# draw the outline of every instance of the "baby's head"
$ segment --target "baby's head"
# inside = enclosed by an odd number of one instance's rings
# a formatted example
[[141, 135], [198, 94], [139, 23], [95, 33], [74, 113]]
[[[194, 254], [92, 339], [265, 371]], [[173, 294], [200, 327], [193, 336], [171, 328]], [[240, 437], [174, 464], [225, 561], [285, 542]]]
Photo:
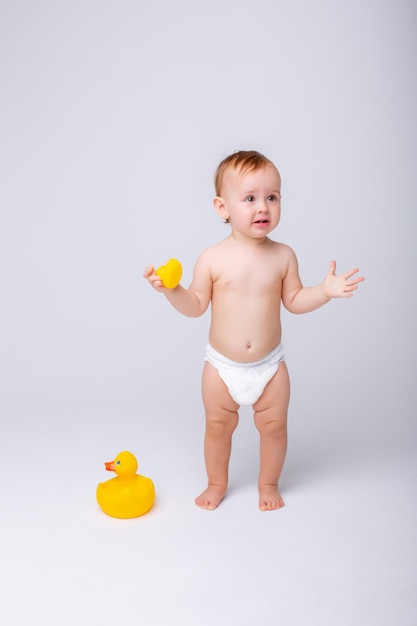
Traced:
[[[262, 169], [268, 166], [272, 166], [276, 169], [275, 164], [262, 154], [256, 151], [237, 151], [227, 157], [221, 161], [217, 168], [214, 179], [216, 197], [217, 196], [221, 197], [225, 174], [228, 170], [233, 169], [239, 176], [243, 176], [248, 173]], [[226, 219], [227, 223], [230, 220]]]

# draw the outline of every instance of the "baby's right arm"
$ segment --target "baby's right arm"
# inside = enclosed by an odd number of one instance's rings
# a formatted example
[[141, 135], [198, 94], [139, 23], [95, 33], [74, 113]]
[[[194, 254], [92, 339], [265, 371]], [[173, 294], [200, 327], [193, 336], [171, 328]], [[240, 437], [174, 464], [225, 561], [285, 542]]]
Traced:
[[147, 266], [143, 275], [155, 290], [164, 294], [175, 309], [184, 315], [191, 317], [200, 317], [207, 309], [211, 298], [212, 284], [208, 256], [207, 252], [203, 252], [196, 262], [192, 281], [188, 289], [184, 288], [181, 284], [172, 289], [164, 287], [160, 277], [155, 273], [155, 269], [153, 265]]

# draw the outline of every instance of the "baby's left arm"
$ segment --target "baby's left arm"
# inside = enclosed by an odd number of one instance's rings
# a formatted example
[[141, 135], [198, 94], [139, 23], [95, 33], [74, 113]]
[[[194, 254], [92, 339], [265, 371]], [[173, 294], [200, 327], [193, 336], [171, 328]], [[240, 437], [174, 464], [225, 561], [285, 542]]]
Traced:
[[291, 312], [298, 314], [310, 312], [320, 307], [325, 304], [333, 298], [347, 298], [352, 297], [353, 293], [357, 288], [359, 283], [363, 281], [365, 277], [354, 277], [359, 270], [356, 268], [337, 276], [336, 273], [336, 262], [331, 260], [328, 272], [323, 281], [319, 285], [312, 287], [304, 287], [298, 273], [298, 265], [294, 253], [289, 259], [288, 270], [283, 282], [282, 299], [285, 307]]

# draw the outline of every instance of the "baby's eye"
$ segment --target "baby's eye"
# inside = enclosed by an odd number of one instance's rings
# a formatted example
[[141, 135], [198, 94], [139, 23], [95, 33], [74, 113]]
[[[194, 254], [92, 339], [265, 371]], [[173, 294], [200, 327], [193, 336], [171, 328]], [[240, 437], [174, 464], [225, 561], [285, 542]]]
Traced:
[[268, 200], [271, 201], [277, 201], [277, 196], [274, 194], [270, 194], [272, 195], [268, 196]]
[[252, 201], [253, 203], [255, 199], [254, 196], [250, 195], [245, 198], [245, 201], [251, 203]]

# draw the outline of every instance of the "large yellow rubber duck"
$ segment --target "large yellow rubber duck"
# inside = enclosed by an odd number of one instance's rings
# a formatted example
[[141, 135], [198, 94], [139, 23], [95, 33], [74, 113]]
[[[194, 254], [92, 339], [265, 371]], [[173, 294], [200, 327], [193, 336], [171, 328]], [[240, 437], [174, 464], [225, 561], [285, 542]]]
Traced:
[[123, 451], [117, 455], [113, 461], [104, 463], [106, 470], [115, 472], [117, 476], [107, 481], [98, 484], [96, 494], [97, 502], [105, 513], [113, 517], [120, 518], [132, 518], [140, 516], [146, 513], [152, 508], [155, 498], [155, 491], [153, 482], [150, 478], [143, 476], [137, 474], [138, 464], [136, 457], [129, 451]]

